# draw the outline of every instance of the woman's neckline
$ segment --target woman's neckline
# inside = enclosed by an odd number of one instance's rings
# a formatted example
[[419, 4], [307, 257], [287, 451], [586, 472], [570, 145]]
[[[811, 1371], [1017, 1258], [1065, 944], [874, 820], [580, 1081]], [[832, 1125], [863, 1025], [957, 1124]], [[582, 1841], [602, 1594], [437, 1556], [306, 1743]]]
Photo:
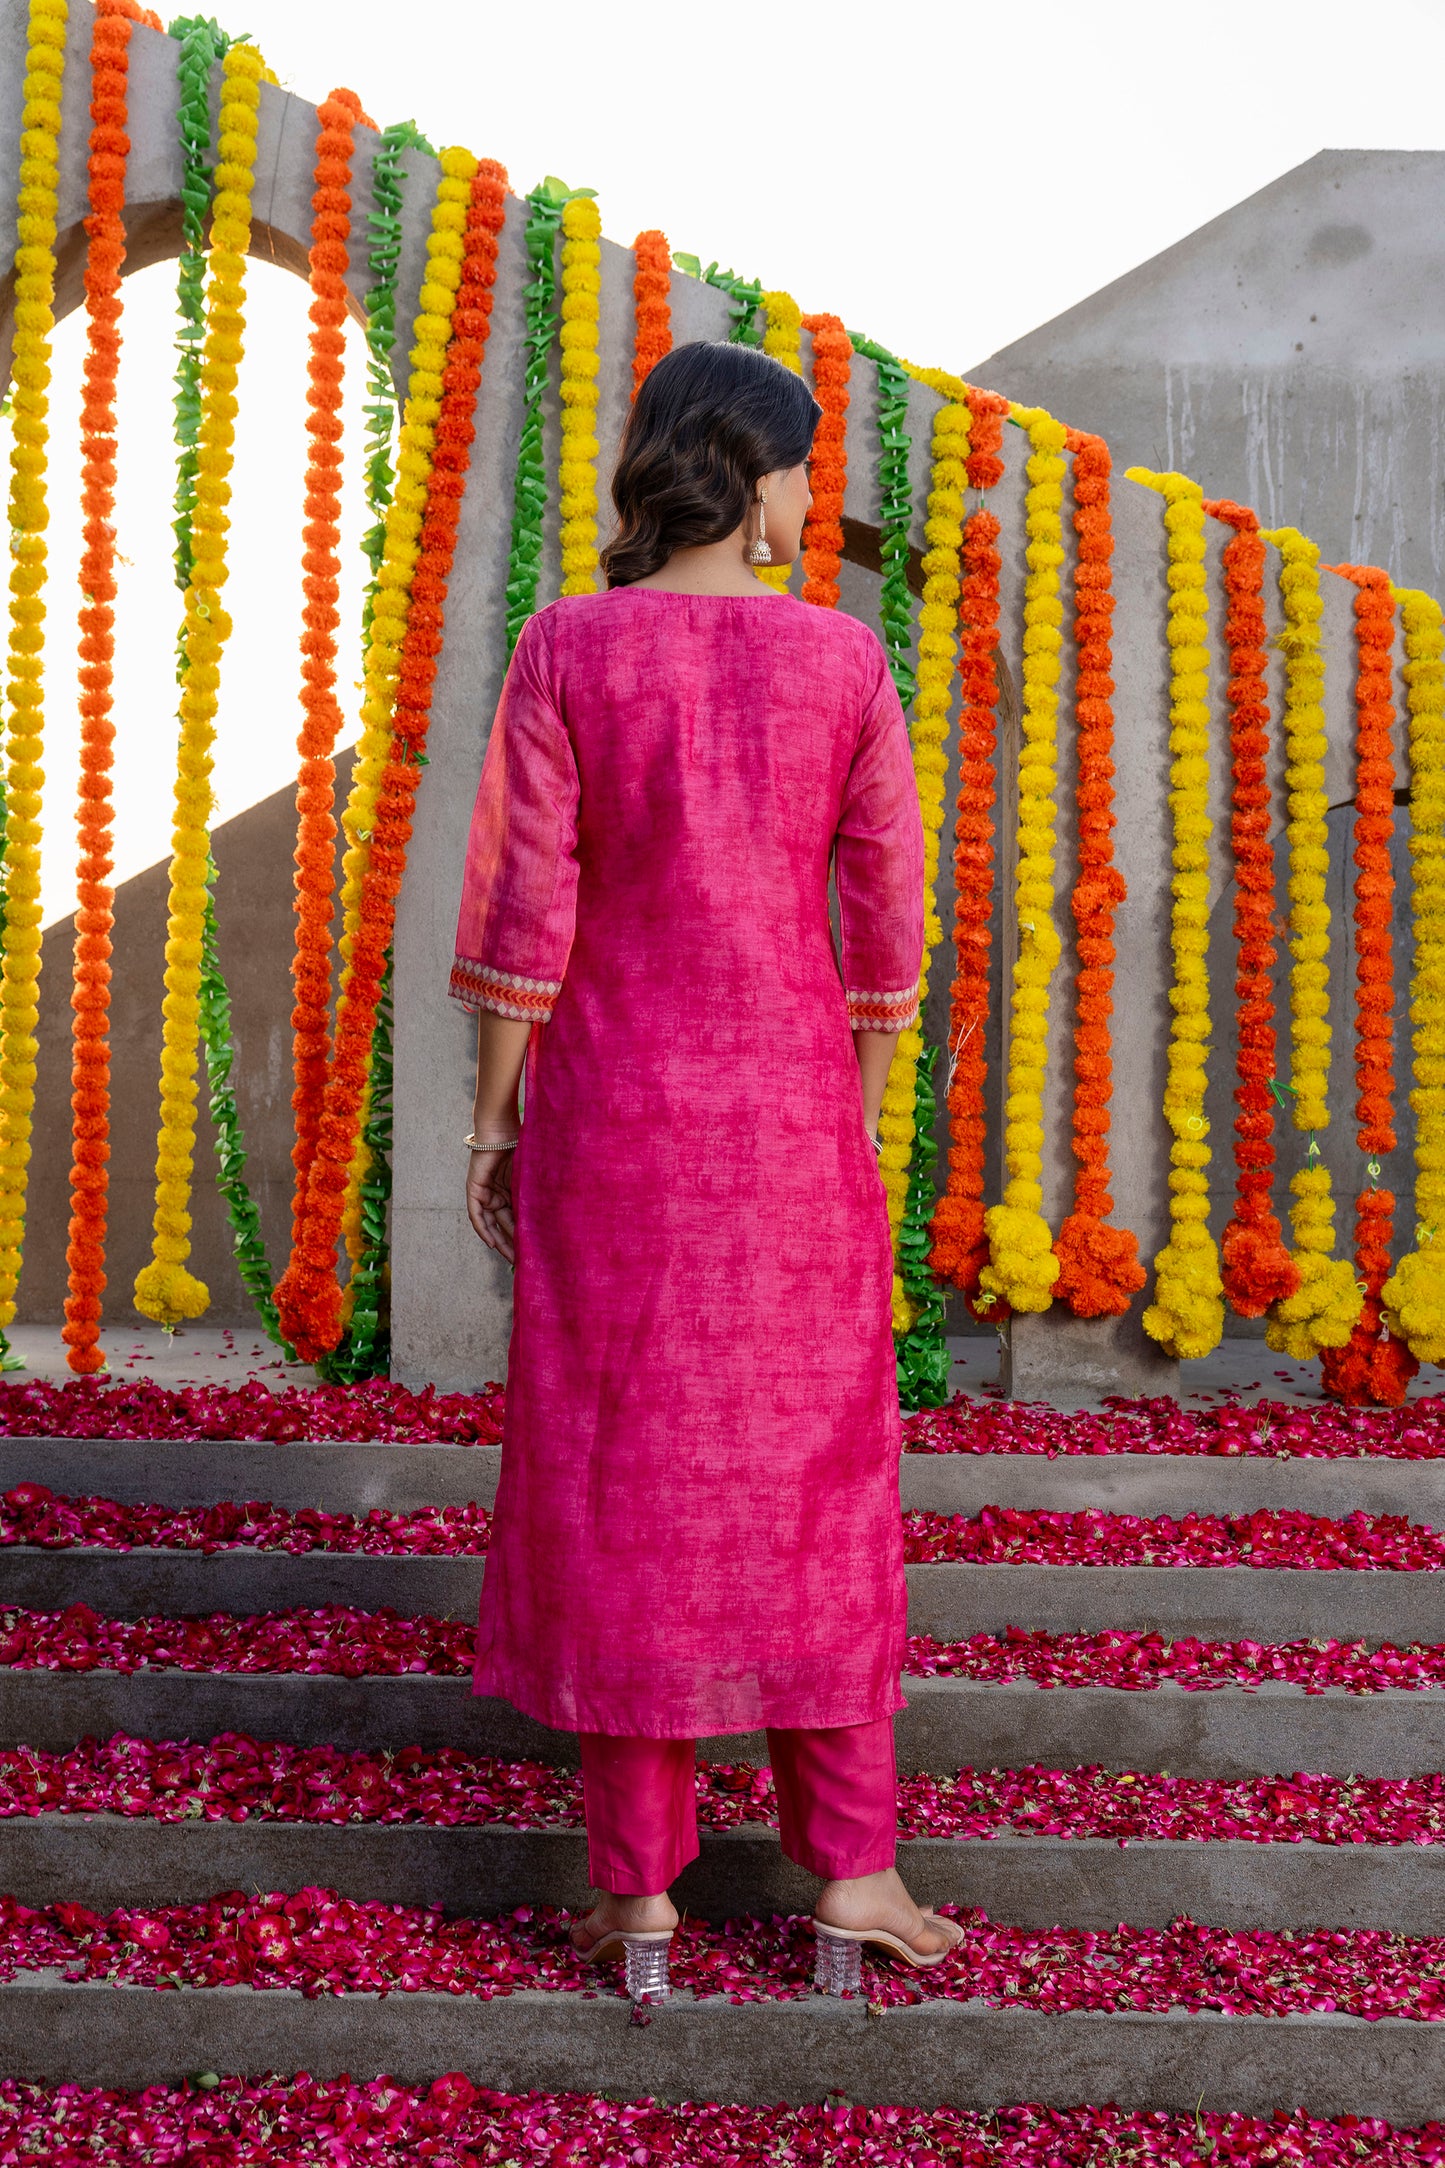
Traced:
[[625, 587], [609, 590], [610, 594], [646, 594], [663, 598], [693, 601], [720, 601], [750, 603], [774, 603], [795, 598], [788, 594], [781, 594], [760, 587], [759, 593], [711, 593], [704, 591], [674, 590], [629, 582]]

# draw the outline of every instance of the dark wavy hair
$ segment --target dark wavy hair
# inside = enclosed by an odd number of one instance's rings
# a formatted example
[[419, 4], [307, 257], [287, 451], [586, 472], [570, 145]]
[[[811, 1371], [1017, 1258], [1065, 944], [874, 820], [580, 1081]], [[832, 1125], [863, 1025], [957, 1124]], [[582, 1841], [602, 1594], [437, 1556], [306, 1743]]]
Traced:
[[758, 349], [725, 343], [695, 342], [673, 349], [654, 366], [642, 384], [625, 428], [611, 487], [620, 525], [600, 556], [609, 589], [629, 585], [660, 569], [675, 550], [720, 541], [742, 525], [758, 481], [765, 475], [798, 465], [807, 458], [821, 410], [801, 378]]

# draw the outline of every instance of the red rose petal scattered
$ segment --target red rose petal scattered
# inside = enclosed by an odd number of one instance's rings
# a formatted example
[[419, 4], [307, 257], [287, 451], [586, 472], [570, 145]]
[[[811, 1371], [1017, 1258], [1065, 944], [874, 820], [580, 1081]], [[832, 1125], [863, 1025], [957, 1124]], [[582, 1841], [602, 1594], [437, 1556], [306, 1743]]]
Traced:
[[[311, 1823], [419, 1823], [431, 1826], [582, 1827], [581, 1779], [571, 1770], [448, 1749], [355, 1751], [262, 1741], [228, 1732], [206, 1742], [158, 1741], [121, 1734], [55, 1754], [28, 1747], [0, 1749], [0, 1817], [103, 1813], [161, 1821], [264, 1819]], [[912, 1775], [899, 1779], [900, 1836], [986, 1839], [1002, 1834], [1119, 1840], [1236, 1838], [1255, 1842], [1432, 1843], [1445, 1839], [1445, 1776], [1381, 1780], [1305, 1773], [1232, 1782], [1083, 1767], [1067, 1772], [1036, 1765], [1014, 1770], [960, 1770], [956, 1776]], [[765, 1766], [707, 1763], [697, 1770], [698, 1820], [709, 1829], [778, 1825], [771, 1771]]]
[[1368, 2116], [1324, 2120], [1284, 2110], [1266, 2119], [1201, 2109], [1196, 2116], [1098, 2106], [1061, 2109], [1032, 2104], [983, 2111], [813, 2104], [797, 2108], [627, 2102], [578, 2093], [508, 2095], [478, 2088], [459, 2072], [424, 2088], [388, 2079], [223, 2078], [209, 2089], [152, 2087], [138, 2093], [0, 2082], [0, 2143], [8, 2159], [46, 2161], [49, 2168], [105, 2168], [105, 2164], [154, 2160], [217, 2168], [315, 2168], [316, 2162], [366, 2161], [373, 2168], [413, 2168], [418, 2159], [454, 2165], [532, 2160], [552, 2168], [738, 2167], [739, 2163], [785, 2159], [806, 2168], [985, 2168], [1093, 2168], [1110, 2161], [1162, 2168], [1257, 2168], [1261, 2161], [1329, 2168], [1436, 2168], [1445, 2160], [1445, 2123], [1405, 2131]]
[[1108, 1398], [1099, 1411], [1064, 1412], [1043, 1404], [970, 1399], [959, 1394], [946, 1406], [904, 1416], [905, 1450], [926, 1453], [953, 1452], [1058, 1455], [1122, 1453], [1181, 1455], [1336, 1457], [1373, 1456], [1426, 1460], [1445, 1456], [1445, 1398], [1432, 1395], [1386, 1411], [1268, 1401], [1251, 1404], [1225, 1397], [1219, 1406], [1192, 1411], [1169, 1397]]
[[[578, 1991], [595, 1987], [598, 1975], [566, 1939], [570, 1914], [537, 1905], [489, 1918], [449, 1918], [441, 1910], [361, 1901], [310, 1887], [249, 1897], [232, 1890], [203, 1903], [117, 1910], [103, 1917], [75, 1904], [32, 1908], [0, 1895], [0, 1981], [40, 1968], [58, 1970], [68, 1981], [103, 1980], [143, 1986], [292, 1988], [306, 1995], [427, 1990], [490, 1998], [525, 1988]], [[1445, 1937], [1411, 1937], [1374, 1930], [1226, 1931], [1179, 1918], [1162, 1930], [1122, 1926], [1110, 1932], [995, 1926], [982, 1912], [943, 1906], [965, 1929], [964, 1941], [938, 1968], [917, 1976], [868, 1967], [864, 1988], [870, 2002], [894, 2007], [942, 1998], [1053, 2011], [1186, 2009], [1275, 2016], [1312, 2011], [1433, 2021], [1445, 2016]], [[681, 1989], [743, 2001], [794, 2000], [811, 1994], [813, 1940], [806, 1919], [733, 1919], [721, 1930], [687, 1918], [673, 1941], [672, 1974]]]
[[987, 1507], [975, 1517], [916, 1512], [904, 1515], [905, 1555], [909, 1563], [957, 1562], [1105, 1566], [1244, 1566], [1320, 1570], [1439, 1571], [1445, 1564], [1445, 1534], [1396, 1516], [1355, 1512], [1343, 1520], [1272, 1508], [1230, 1517], [1202, 1513], [1148, 1518], [1106, 1511], [1055, 1512]]
[[[467, 1676], [473, 1666], [475, 1630], [471, 1623], [332, 1605], [255, 1614], [106, 1619], [82, 1603], [60, 1612], [0, 1609], [0, 1666], [24, 1669], [134, 1671], [147, 1668], [246, 1674], [293, 1673], [354, 1677], [423, 1673], [435, 1676]], [[1092, 1635], [1010, 1627], [951, 1644], [915, 1635], [906, 1643], [905, 1674], [1000, 1682], [1028, 1680], [1042, 1686], [1104, 1686], [1146, 1690], [1169, 1682], [1190, 1689], [1279, 1681], [1317, 1693], [1336, 1686], [1355, 1692], [1445, 1687], [1445, 1646], [1300, 1641], [1281, 1644], [1166, 1639], [1156, 1632], [1114, 1630]]]
[[38, 1380], [0, 1384], [0, 1435], [63, 1438], [298, 1441], [317, 1440], [477, 1444], [500, 1443], [503, 1387], [491, 1383], [475, 1394], [438, 1394], [430, 1386], [419, 1392], [378, 1379], [347, 1387], [287, 1387], [278, 1393], [256, 1381], [237, 1387], [206, 1386], [167, 1388], [145, 1382], [109, 1383], [85, 1379], [54, 1383]]
[[262, 1502], [225, 1501], [205, 1507], [182, 1509], [152, 1504], [122, 1504], [101, 1497], [56, 1495], [39, 1482], [24, 1482], [0, 1497], [0, 1546], [67, 1548], [79, 1545], [123, 1551], [138, 1547], [195, 1550], [207, 1555], [230, 1548], [251, 1548], [299, 1554], [311, 1552], [441, 1556], [476, 1555], [487, 1550], [490, 1515], [477, 1503], [398, 1512], [374, 1508], [359, 1518], [349, 1513], [330, 1514], [311, 1508], [287, 1510]]

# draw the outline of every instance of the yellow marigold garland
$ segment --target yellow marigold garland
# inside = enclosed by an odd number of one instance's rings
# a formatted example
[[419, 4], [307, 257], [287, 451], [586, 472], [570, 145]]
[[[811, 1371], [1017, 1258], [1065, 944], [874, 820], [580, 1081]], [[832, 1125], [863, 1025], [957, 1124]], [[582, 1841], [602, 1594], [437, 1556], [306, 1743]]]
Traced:
[[1266, 1314], [1266, 1340], [1271, 1349], [1307, 1361], [1326, 1347], [1344, 1347], [1362, 1310], [1363, 1294], [1351, 1260], [1334, 1258], [1334, 1206], [1330, 1174], [1320, 1157], [1313, 1133], [1327, 1127], [1331, 1033], [1328, 1020], [1330, 921], [1327, 888], [1329, 867], [1325, 785], [1324, 670], [1320, 631], [1319, 548], [1295, 528], [1282, 528], [1262, 535], [1282, 554], [1280, 584], [1286, 622], [1279, 642], [1287, 663], [1284, 723], [1288, 804], [1292, 1120], [1297, 1131], [1310, 1133], [1308, 1163], [1291, 1180], [1292, 1259], [1301, 1275], [1297, 1293], [1274, 1302]]
[[60, 107], [67, 20], [66, 0], [31, 0], [23, 94], [18, 202], [9, 508], [11, 566], [7, 688], [9, 713], [6, 761], [5, 907], [0, 988], [0, 1328], [12, 1323], [22, 1258], [35, 1082], [41, 937], [40, 858], [44, 713], [43, 663], [48, 512], [46, 489], [51, 336], [53, 327]]
[[1382, 1288], [1385, 1321], [1420, 1361], [1445, 1362], [1445, 627], [1439, 602], [1418, 590], [1394, 591], [1405, 636], [1411, 783], [1409, 847], [1413, 870], [1414, 952], [1411, 1003], [1414, 1087], [1409, 1098], [1415, 1117], [1415, 1243]]
[[596, 592], [598, 580], [596, 434], [600, 277], [600, 216], [591, 196], [578, 193], [567, 202], [562, 212], [561, 327], [561, 441], [559, 466], [561, 594], [565, 596]]
[[208, 266], [191, 573], [183, 616], [179, 743], [174, 798], [156, 1190], [152, 1259], [135, 1278], [136, 1309], [167, 1327], [203, 1314], [210, 1300], [206, 1287], [188, 1271], [200, 990], [212, 800], [211, 773], [221, 656], [232, 624], [219, 599], [227, 578], [229, 477], [233, 459], [237, 374], [243, 348], [244, 266], [250, 235], [259, 89], [265, 63], [253, 45], [230, 46], [223, 62], [214, 199]]
[[347, 846], [343, 859], [342, 908], [342, 999], [345, 992], [379, 790], [389, 752], [401, 647], [409, 614], [411, 581], [418, 557], [452, 312], [461, 278], [464, 230], [476, 160], [465, 148], [443, 150], [417, 315], [414, 322], [407, 396], [399, 437], [395, 491], [387, 509], [381, 559], [363, 667], [362, 730], [342, 824]]
[[1210, 1020], [1208, 971], [1209, 845], [1213, 825], [1208, 811], [1209, 731], [1205, 518], [1200, 486], [1185, 476], [1131, 467], [1127, 476], [1164, 497], [1170, 589], [1167, 636], [1171, 652], [1170, 711], [1170, 804], [1173, 822], [1171, 940], [1174, 959], [1171, 1029], [1163, 1110], [1173, 1136], [1170, 1155], [1170, 1241], [1156, 1257], [1154, 1300], [1142, 1316], [1145, 1331], [1175, 1358], [1201, 1358], [1220, 1343], [1225, 1318], [1219, 1257], [1209, 1229], [1209, 1126], [1204, 1112]]
[[[946, 402], [934, 417], [923, 561], [923, 596], [918, 618], [918, 659], [910, 734], [923, 823], [925, 858], [925, 935], [919, 986], [920, 1011], [927, 994], [932, 951], [943, 936], [936, 903], [940, 835], [945, 813], [947, 772], [946, 745], [954, 668], [970, 417], [962, 382], [903, 364], [910, 375], [940, 391]], [[917, 1305], [907, 1293], [898, 1266], [898, 1238], [907, 1204], [913, 1143], [918, 1064], [924, 1045], [919, 1023], [901, 1032], [885, 1088], [881, 1133], [885, 1141], [880, 1161], [894, 1246], [893, 1319], [895, 1334], [907, 1334], [918, 1319]]]
[[[795, 374], [802, 374], [801, 347], [802, 314], [799, 305], [788, 293], [778, 290], [765, 290], [760, 296], [766, 319], [762, 344], [765, 352], [781, 362]], [[791, 565], [775, 563], [757, 569], [757, 579], [780, 593], [788, 589]]]
[[1064, 556], [1062, 516], [1066, 428], [1042, 409], [1011, 406], [1011, 413], [1030, 438], [1023, 658], [1023, 691], [1018, 783], [1016, 904], [1021, 952], [1013, 967], [1005, 1130], [1006, 1181], [1003, 1200], [984, 1215], [991, 1259], [979, 1276], [983, 1296], [1006, 1301], [1015, 1313], [1047, 1311], [1061, 1266], [1042, 1209], [1043, 1095], [1046, 1071], [1049, 998], [1061, 946], [1053, 915], [1058, 688], [1063, 615], [1059, 589]]

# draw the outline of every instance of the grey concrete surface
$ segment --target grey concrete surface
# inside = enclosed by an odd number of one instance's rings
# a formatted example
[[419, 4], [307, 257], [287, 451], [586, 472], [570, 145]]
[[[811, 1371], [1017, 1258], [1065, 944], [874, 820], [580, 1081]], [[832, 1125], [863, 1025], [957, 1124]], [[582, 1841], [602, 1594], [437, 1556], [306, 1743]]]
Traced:
[[211, 2069], [250, 2074], [302, 2066], [317, 2076], [385, 2072], [406, 2083], [461, 2069], [485, 2085], [509, 2091], [583, 2089], [627, 2097], [802, 2103], [838, 2093], [855, 2102], [997, 2106], [1023, 2099], [1063, 2106], [1104, 2100], [1192, 2112], [1196, 2105], [1267, 2115], [1284, 2101], [1323, 2115], [1373, 2115], [1407, 2126], [1437, 2114], [1445, 2094], [1445, 2026], [1394, 2019], [1369, 2022], [1327, 2015], [1274, 2020], [1182, 2012], [1049, 2014], [940, 2000], [873, 2014], [866, 2003], [819, 1998], [747, 2004], [679, 1997], [640, 2027], [619, 1995], [526, 1991], [489, 2000], [426, 1993], [307, 1998], [294, 1991], [233, 1988], [169, 1992], [95, 1984], [68, 1985], [51, 1972], [0, 1986], [0, 2066], [18, 2079], [135, 2088]]
[[[1016, 1454], [904, 1454], [899, 1465], [903, 1509], [974, 1515], [989, 1506], [1064, 1512], [1098, 1510], [1153, 1516], [1284, 1509], [1336, 1518], [1352, 1513], [1395, 1514], [1435, 1527], [1445, 1520], [1445, 1463], [1360, 1456], [1336, 1459], [1126, 1454], [1059, 1456]], [[179, 1507], [207, 1505], [225, 1499], [265, 1501], [292, 1510], [310, 1506], [333, 1514], [495, 1502], [501, 1447], [325, 1442], [92, 1440], [0, 1437], [0, 1493], [22, 1481], [43, 1481], [57, 1492]]]
[[[409, 1905], [440, 1905], [454, 1915], [479, 1915], [528, 1903], [582, 1909], [589, 1901], [586, 1842], [582, 1829], [291, 1824], [271, 1821], [158, 1823], [140, 1817], [51, 1815], [0, 1821], [0, 1889], [29, 1906], [74, 1900], [96, 1909], [204, 1901], [223, 1889], [333, 1888], [352, 1898]], [[986, 1840], [904, 1839], [899, 1848], [899, 1870], [924, 1901], [980, 1907], [996, 1920], [1036, 1927], [1162, 1927], [1179, 1915], [1233, 1930], [1320, 1926], [1381, 1929], [1418, 1935], [1445, 1933], [1445, 1850], [1437, 1846], [1157, 1840], [1132, 1842], [1004, 1836]], [[811, 1911], [819, 1880], [783, 1856], [775, 1831], [756, 1826], [700, 1833], [701, 1853], [672, 1887], [677, 1906], [708, 1920]]]
[[[1125, 1627], [1185, 1636], [1277, 1642], [1300, 1638], [1409, 1642], [1445, 1641], [1445, 1572], [1317, 1571], [1242, 1567], [1110, 1567], [941, 1563], [908, 1567], [910, 1631], [950, 1639], [1017, 1626], [1086, 1633]], [[476, 1616], [485, 1564], [484, 1557], [411, 1557], [234, 1548], [205, 1555], [198, 1550], [0, 1547], [0, 1604], [53, 1611], [78, 1602], [116, 1619], [215, 1612], [245, 1613], [330, 1604], [460, 1619]]]
[[1267, 1642], [1320, 1638], [1437, 1642], [1445, 1639], [1445, 1573], [1324, 1571], [1240, 1567], [1201, 1568], [928, 1564], [908, 1567], [910, 1631], [954, 1639], [1018, 1624], [1055, 1631], [1097, 1632], [1126, 1627], [1158, 1630], [1171, 1638], [1252, 1639]]
[[[1314, 1695], [1288, 1684], [1208, 1689], [1039, 1688], [1031, 1683], [983, 1684], [948, 1678], [907, 1677], [907, 1707], [895, 1720], [900, 1769], [949, 1774], [962, 1766], [1075, 1768], [1084, 1765], [1228, 1778], [1306, 1771], [1391, 1777], [1437, 1774], [1445, 1762], [1445, 1690], [1392, 1689], [1360, 1696], [1335, 1687]], [[465, 1678], [418, 1675], [348, 1679], [327, 1675], [207, 1673], [157, 1669], [130, 1673], [0, 1669], [0, 1743], [63, 1751], [87, 1736], [108, 1737], [119, 1731], [160, 1739], [207, 1739], [227, 1730], [294, 1744], [331, 1744], [341, 1748], [445, 1747], [576, 1767], [576, 1735], [547, 1729], [497, 1700], [474, 1697]], [[766, 1762], [766, 1737], [756, 1733], [713, 1737], [700, 1745], [700, 1759]]]

